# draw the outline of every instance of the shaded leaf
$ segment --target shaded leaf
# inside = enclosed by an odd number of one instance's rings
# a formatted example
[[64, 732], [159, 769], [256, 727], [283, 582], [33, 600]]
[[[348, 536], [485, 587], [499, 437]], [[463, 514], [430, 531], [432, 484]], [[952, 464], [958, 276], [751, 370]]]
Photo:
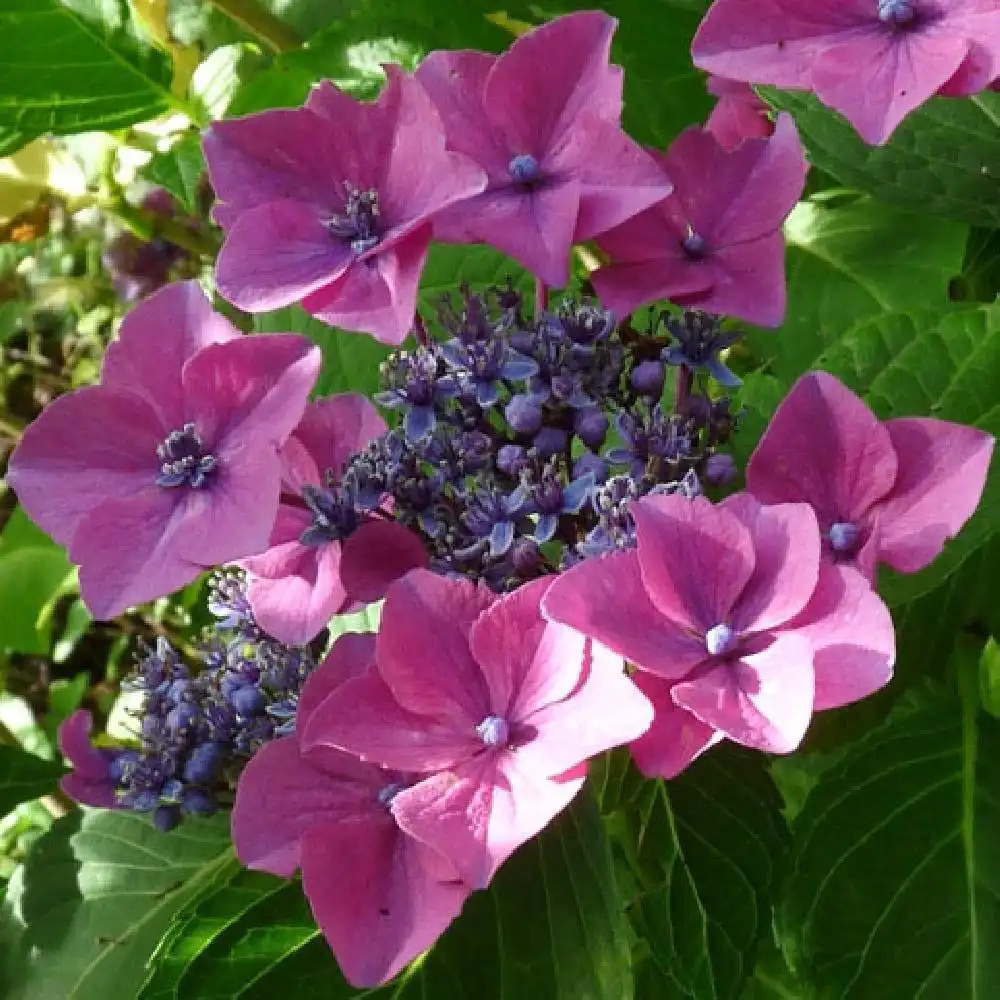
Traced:
[[817, 984], [819, 995], [846, 1000], [949, 1000], [1000, 995], [1000, 955], [993, 946], [1000, 923], [1000, 860], [995, 833], [1000, 820], [996, 790], [1000, 785], [1000, 722], [977, 710], [974, 674], [961, 699], [943, 692], [926, 707], [892, 719], [849, 750], [843, 760], [823, 776], [794, 827], [794, 862], [781, 914], [783, 929], [797, 944], [797, 964]]
[[59, 779], [67, 770], [60, 764], [10, 746], [0, 745], [0, 818], [20, 803], [27, 802], [53, 792], [58, 786]]
[[12, 878], [0, 918], [0, 940], [4, 941], [6, 992], [0, 992], [11, 1000], [39, 997], [67, 1000], [105, 1000], [133, 997], [145, 977], [145, 965], [175, 913], [231, 859], [227, 815], [208, 820], [186, 819], [182, 826], [169, 834], [160, 834], [145, 816], [125, 811], [88, 811], [68, 814], [34, 845], [29, 857]]
[[169, 151], [155, 155], [141, 172], [144, 179], [163, 188], [173, 195], [188, 212], [197, 214], [198, 191], [199, 183], [206, 169], [199, 135], [189, 134], [180, 139]]
[[764, 757], [727, 744], [709, 752], [671, 782], [643, 781], [636, 771], [623, 784], [636, 790], [612, 821], [619, 830], [618, 842], [637, 875], [637, 892], [628, 911], [641, 940], [636, 957], [636, 1000], [737, 1000], [753, 971], [759, 945], [770, 935], [770, 910], [788, 839], [779, 793], [768, 774]]

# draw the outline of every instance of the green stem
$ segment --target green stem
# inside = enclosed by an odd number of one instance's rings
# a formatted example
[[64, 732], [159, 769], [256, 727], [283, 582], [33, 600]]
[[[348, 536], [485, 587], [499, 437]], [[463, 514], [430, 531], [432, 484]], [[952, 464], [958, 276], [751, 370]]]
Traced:
[[212, 5], [255, 35], [276, 52], [281, 53], [300, 48], [302, 41], [289, 26], [275, 17], [255, 0], [211, 0]]

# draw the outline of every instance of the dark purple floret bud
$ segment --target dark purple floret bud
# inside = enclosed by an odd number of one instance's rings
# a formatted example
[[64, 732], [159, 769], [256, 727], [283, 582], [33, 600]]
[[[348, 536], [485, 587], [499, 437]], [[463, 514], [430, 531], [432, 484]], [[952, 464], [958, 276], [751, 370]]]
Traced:
[[543, 427], [533, 440], [532, 445], [540, 457], [544, 459], [552, 457], [564, 451], [568, 440], [568, 433], [561, 428]]
[[703, 260], [707, 254], [707, 242], [701, 235], [691, 230], [681, 241], [681, 247], [685, 255], [691, 260], [696, 261]]
[[591, 452], [586, 452], [575, 460], [573, 467], [573, 479], [579, 479], [590, 475], [595, 483], [603, 483], [607, 478], [609, 471], [608, 462], [600, 456]]
[[153, 825], [162, 833], [167, 833], [176, 827], [181, 822], [181, 812], [178, 806], [174, 805], [162, 805], [155, 809], [153, 816]]
[[666, 327], [676, 343], [663, 351], [662, 358], [668, 365], [682, 365], [693, 371], [705, 371], [727, 388], [737, 388], [742, 381], [724, 364], [719, 355], [724, 350], [740, 339], [742, 334], [737, 331], [723, 331], [718, 317], [700, 311], [686, 311], [682, 317], [667, 317]]
[[530, 576], [539, 570], [543, 561], [542, 553], [536, 541], [530, 538], [519, 538], [513, 544], [510, 553], [510, 562], [515, 572], [522, 577]]
[[250, 716], [259, 714], [264, 710], [266, 703], [266, 698], [259, 688], [253, 685], [245, 685], [234, 690], [230, 696], [229, 701], [232, 707], [241, 715]]
[[579, 302], [567, 301], [562, 304], [546, 326], [551, 333], [557, 330], [563, 334], [575, 345], [581, 347], [588, 347], [606, 338], [614, 326], [614, 317], [610, 312], [591, 302]]
[[511, 178], [517, 185], [531, 186], [537, 183], [541, 177], [540, 165], [535, 157], [529, 154], [518, 154], [511, 159], [508, 167]]
[[631, 373], [630, 382], [634, 391], [641, 395], [657, 399], [662, 393], [665, 376], [664, 366], [660, 361], [643, 361], [635, 367]]
[[917, 12], [912, 2], [908, 0], [878, 0], [878, 17], [881, 22], [895, 26], [903, 26], [908, 25], [915, 19]]
[[847, 555], [852, 554], [858, 542], [859, 532], [857, 525], [851, 522], [835, 522], [828, 531], [828, 538], [833, 549], [838, 555]]
[[596, 407], [587, 407], [576, 411], [574, 419], [574, 432], [586, 446], [595, 450], [601, 447], [606, 437], [609, 425], [608, 417], [603, 411]]
[[525, 449], [518, 445], [504, 445], [498, 450], [496, 463], [499, 470], [511, 476], [517, 476], [529, 463]]
[[186, 423], [182, 429], [171, 431], [161, 444], [157, 446], [157, 455], [161, 464], [160, 473], [155, 480], [156, 484], [163, 487], [174, 487], [186, 485], [196, 489], [205, 486], [218, 465], [217, 459], [205, 450], [204, 442], [198, 434], [193, 423]]
[[735, 479], [737, 472], [736, 464], [731, 455], [724, 453], [717, 453], [710, 456], [705, 463], [703, 477], [705, 481], [714, 486], [726, 486]]
[[215, 780], [222, 762], [223, 750], [222, 744], [214, 742], [200, 744], [193, 748], [183, 770], [183, 780], [196, 784], [207, 785]]
[[326, 220], [326, 226], [331, 235], [349, 245], [354, 254], [361, 255], [376, 246], [379, 241], [379, 202], [378, 193], [373, 190], [361, 191], [345, 181], [344, 188], [346, 193], [344, 207], [341, 213], [334, 214]]
[[186, 788], [183, 793], [181, 801], [181, 808], [182, 812], [189, 815], [206, 816], [214, 814], [218, 808], [216, 801], [205, 790], [198, 788]]
[[307, 546], [319, 546], [348, 537], [358, 526], [361, 520], [361, 516], [356, 509], [352, 498], [346, 491], [333, 488], [327, 490], [313, 484], [305, 483], [302, 487], [302, 498], [313, 517], [313, 523], [300, 535], [300, 542]]
[[505, 408], [505, 417], [511, 429], [520, 434], [533, 435], [541, 428], [543, 416], [541, 406], [530, 397], [523, 394], [518, 394], [513, 397]]

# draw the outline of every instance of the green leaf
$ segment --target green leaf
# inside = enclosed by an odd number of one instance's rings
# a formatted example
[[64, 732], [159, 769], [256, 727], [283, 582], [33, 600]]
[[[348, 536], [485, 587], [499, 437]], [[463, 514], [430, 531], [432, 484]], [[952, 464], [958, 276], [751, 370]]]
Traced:
[[889, 312], [949, 308], [949, 281], [961, 272], [968, 227], [886, 207], [866, 197], [828, 198], [799, 203], [786, 222], [788, 308], [780, 331], [757, 331], [747, 340], [769, 371], [787, 385], [815, 364], [823, 349], [843, 337], [858, 322]]
[[812, 163], [844, 184], [869, 193], [882, 201], [917, 211], [967, 221], [979, 225], [1000, 225], [1000, 93], [988, 91], [967, 99], [934, 98], [905, 119], [885, 146], [867, 146], [844, 118], [825, 107], [810, 93], [764, 89], [765, 96], [775, 107], [792, 112]]
[[31, 753], [5, 745], [0, 745], [0, 817], [4, 816], [20, 803], [30, 801], [52, 792], [57, 788], [59, 779], [66, 771], [61, 764], [43, 759]]
[[433, 243], [421, 279], [418, 295], [418, 308], [423, 316], [433, 321], [443, 296], [449, 294], [456, 298], [462, 284], [466, 282], [474, 293], [481, 293], [492, 287], [505, 287], [508, 276], [512, 279], [514, 287], [523, 294], [529, 304], [532, 300], [535, 279], [517, 263], [491, 247], [479, 245], [466, 246]]
[[372, 1000], [408, 1000], [419, 997], [481, 1000], [633, 1000], [625, 917], [613, 878], [610, 852], [593, 799], [584, 794], [540, 836], [523, 846], [501, 870], [488, 891], [473, 894], [459, 918], [433, 949], [390, 987], [359, 993], [345, 983], [313, 921], [299, 885], [252, 873], [240, 873], [215, 894], [200, 901], [157, 957], [154, 973], [143, 992], [142, 1000], [202, 998], [265, 1000], [279, 994], [285, 1000], [343, 1000], [364, 995]]
[[53, 600], [61, 593], [73, 578], [73, 570], [62, 548], [49, 541], [47, 545], [21, 547], [13, 550], [5, 549], [0, 552], [0, 605], [4, 610], [0, 631], [0, 649], [29, 653], [42, 654], [49, 650], [50, 625], [45, 613]]
[[411, 70], [431, 49], [453, 48], [460, 49], [473, 48], [499, 52], [512, 41], [510, 34], [487, 19], [498, 7], [489, 0], [470, 0], [446, 9], [434, 0], [410, 0], [387, 3], [382, 0], [362, 0], [342, 7], [334, 21], [309, 39], [304, 48], [277, 56], [271, 67], [250, 79], [238, 92], [228, 113], [241, 115], [271, 107], [300, 105], [312, 84], [324, 78], [365, 99], [375, 98], [384, 80], [381, 62], [396, 62]]
[[138, 39], [127, 0], [5, 0], [0, 9], [0, 33], [5, 41], [0, 67], [0, 156], [9, 154], [32, 139], [49, 132], [61, 135], [93, 130], [111, 130], [152, 118], [171, 107], [171, 67], [168, 59]]
[[189, 134], [180, 139], [169, 151], [155, 155], [141, 172], [144, 179], [169, 191], [189, 213], [196, 214], [198, 210], [198, 191], [199, 183], [206, 169], [200, 138], [197, 134]]
[[254, 330], [261, 332], [293, 332], [305, 335], [321, 349], [323, 357], [322, 368], [314, 390], [314, 396], [327, 396], [335, 393], [358, 392], [370, 396], [379, 389], [379, 365], [390, 354], [390, 349], [367, 334], [346, 331], [330, 326], [306, 313], [300, 306], [291, 306], [254, 317]]
[[611, 822], [620, 834], [619, 845], [636, 873], [638, 890], [629, 911], [641, 941], [637, 969], [636, 1000], [737, 1000], [753, 970], [759, 945], [770, 933], [770, 909], [788, 838], [779, 796], [762, 756], [730, 745], [713, 749], [671, 782], [642, 781], [636, 771], [624, 783], [636, 789], [631, 798], [619, 788], [615, 797], [627, 799]]
[[33, 847], [28, 859], [13, 876], [0, 916], [0, 939], [4, 944], [6, 983], [0, 980], [0, 993], [11, 1000], [50, 998], [62, 1000], [124, 1000], [135, 995], [145, 977], [145, 965], [177, 910], [208, 884], [219, 869], [231, 862], [226, 814], [208, 820], [186, 819], [181, 827], [168, 834], [160, 834], [145, 816], [124, 811], [86, 811], [63, 816]]
[[1000, 857], [996, 834], [1000, 821], [996, 790], [1000, 785], [1000, 723], [976, 708], [975, 653], [961, 699], [942, 692], [926, 707], [893, 719], [853, 747], [839, 764], [824, 775], [794, 827], [794, 860], [781, 915], [782, 926], [796, 945], [796, 960], [821, 996], [846, 1000], [941, 1000], [1000, 997], [1000, 954], [994, 946], [1000, 921]]

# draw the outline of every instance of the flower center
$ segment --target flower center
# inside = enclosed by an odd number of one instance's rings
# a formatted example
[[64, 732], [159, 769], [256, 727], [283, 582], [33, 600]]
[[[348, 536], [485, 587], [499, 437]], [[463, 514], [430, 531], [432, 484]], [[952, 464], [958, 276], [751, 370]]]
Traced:
[[832, 548], [836, 553], [844, 554], [852, 552], [857, 542], [859, 533], [858, 526], [851, 522], [837, 522], [831, 525], [828, 536]]
[[705, 645], [709, 654], [713, 656], [723, 655], [731, 649], [735, 641], [736, 637], [729, 625], [725, 623], [720, 623], [707, 630], [705, 637]]
[[537, 183], [541, 176], [540, 166], [536, 158], [529, 154], [518, 154], [511, 159], [509, 165], [509, 172], [512, 179], [517, 184], [529, 186]]
[[907, 0], [878, 0], [878, 18], [884, 23], [896, 26], [904, 26], [912, 23], [917, 13], [913, 4]]
[[380, 789], [377, 796], [379, 803], [387, 809], [397, 794], [405, 789], [407, 785], [397, 782], [391, 782]]
[[325, 489], [309, 483], [302, 485], [302, 499], [313, 516], [313, 521], [300, 537], [300, 543], [307, 546], [319, 546], [346, 538], [358, 527], [360, 519], [352, 498], [348, 492], [334, 489]]
[[498, 716], [487, 716], [474, 728], [486, 746], [493, 747], [503, 747], [507, 745], [510, 737], [509, 725], [506, 720]]
[[331, 235], [350, 245], [351, 250], [357, 255], [361, 255], [378, 244], [380, 237], [378, 232], [380, 211], [378, 193], [371, 189], [362, 191], [346, 183], [347, 197], [343, 211], [326, 219], [326, 226]]
[[182, 429], [171, 431], [161, 444], [157, 446], [157, 455], [161, 463], [160, 472], [155, 481], [157, 485], [164, 487], [175, 487], [185, 485], [198, 489], [206, 485], [211, 475], [218, 468], [218, 461], [214, 455], [206, 452], [203, 441], [197, 433], [193, 423], [186, 423]]
[[707, 244], [705, 239], [699, 234], [692, 230], [684, 238], [681, 242], [681, 246], [683, 251], [688, 258], [692, 260], [702, 260], [706, 256], [707, 250]]

